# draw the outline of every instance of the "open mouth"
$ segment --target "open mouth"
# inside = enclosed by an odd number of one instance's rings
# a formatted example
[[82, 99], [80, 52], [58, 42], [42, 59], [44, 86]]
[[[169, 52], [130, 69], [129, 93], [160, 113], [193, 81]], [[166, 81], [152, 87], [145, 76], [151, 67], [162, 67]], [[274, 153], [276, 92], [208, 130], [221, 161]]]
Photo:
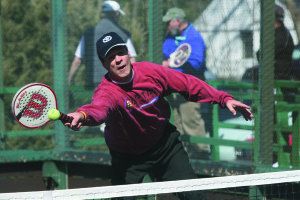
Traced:
[[126, 66], [127, 65], [123, 65], [119, 67], [118, 70], [124, 70]]

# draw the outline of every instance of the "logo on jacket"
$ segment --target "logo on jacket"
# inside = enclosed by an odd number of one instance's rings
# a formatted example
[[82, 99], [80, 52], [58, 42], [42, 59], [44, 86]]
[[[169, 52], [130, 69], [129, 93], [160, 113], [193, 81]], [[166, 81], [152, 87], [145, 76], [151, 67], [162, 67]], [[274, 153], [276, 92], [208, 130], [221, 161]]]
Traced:
[[[132, 99], [131, 98], [132, 102], [131, 102], [129, 98], [125, 98], [125, 108], [129, 110], [131, 113], [131, 111], [133, 107], [133, 102], [136, 106], [137, 105], [137, 101]], [[156, 102], [159, 98], [158, 96], [154, 98], [150, 101], [139, 106], [140, 107], [136, 110], [140, 110], [144, 108], [145, 107], [146, 107], [150, 105], [155, 103], [153, 102]]]
[[132, 107], [132, 103], [127, 99], [125, 99], [125, 106], [127, 109], [131, 109]]

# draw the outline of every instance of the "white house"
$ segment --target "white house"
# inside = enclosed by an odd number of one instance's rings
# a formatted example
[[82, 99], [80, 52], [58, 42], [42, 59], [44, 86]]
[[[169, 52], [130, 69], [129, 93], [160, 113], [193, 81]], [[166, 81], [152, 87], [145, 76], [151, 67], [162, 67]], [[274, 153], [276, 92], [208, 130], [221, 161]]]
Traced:
[[[218, 79], [235, 80], [240, 80], [243, 74], [247, 68], [257, 65], [257, 61], [255, 53], [259, 49], [260, 43], [260, 0], [213, 0], [200, 16], [193, 22], [193, 24], [203, 37], [207, 47], [206, 56], [206, 62], [207, 66], [215, 75]], [[298, 39], [290, 13], [283, 4], [276, 0], [276, 3], [284, 8], [285, 14], [284, 24], [291, 32], [295, 44], [298, 44]]]

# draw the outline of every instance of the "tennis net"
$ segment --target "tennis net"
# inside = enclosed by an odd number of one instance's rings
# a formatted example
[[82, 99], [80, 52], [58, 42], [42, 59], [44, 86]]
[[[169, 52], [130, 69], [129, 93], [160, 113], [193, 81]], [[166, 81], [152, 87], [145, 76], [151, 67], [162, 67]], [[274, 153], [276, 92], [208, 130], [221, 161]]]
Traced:
[[[208, 200], [235, 199], [250, 200], [257, 199], [262, 199], [266, 200], [273, 199], [279, 200], [300, 199], [300, 189], [299, 185], [300, 177], [300, 170], [294, 170], [290, 171], [276, 172], [245, 175], [230, 176], [222, 177], [206, 178], [186, 180], [136, 184], [128, 185], [110, 186], [87, 188], [47, 191], [10, 193], [4, 193], [0, 194], [0, 200], [6, 199], [23, 200], [27, 199], [34, 200], [38, 199], [47, 200], [62, 200], [93, 199], [111, 199], [119, 197], [130, 197], [134, 199], [164, 200], [167, 199], [187, 199], [185, 194], [196, 192], [205, 191]], [[181, 194], [181, 198], [177, 197]]]

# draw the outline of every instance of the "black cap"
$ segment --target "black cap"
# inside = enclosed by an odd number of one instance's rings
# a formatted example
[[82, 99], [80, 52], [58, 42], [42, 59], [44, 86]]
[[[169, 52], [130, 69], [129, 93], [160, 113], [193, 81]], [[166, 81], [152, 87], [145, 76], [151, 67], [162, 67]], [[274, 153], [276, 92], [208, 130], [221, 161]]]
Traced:
[[97, 52], [99, 59], [103, 59], [109, 51], [110, 50], [114, 47], [119, 46], [126, 46], [126, 44], [123, 40], [117, 33], [113, 32], [108, 32], [110, 33], [105, 34], [98, 40], [96, 44]]

